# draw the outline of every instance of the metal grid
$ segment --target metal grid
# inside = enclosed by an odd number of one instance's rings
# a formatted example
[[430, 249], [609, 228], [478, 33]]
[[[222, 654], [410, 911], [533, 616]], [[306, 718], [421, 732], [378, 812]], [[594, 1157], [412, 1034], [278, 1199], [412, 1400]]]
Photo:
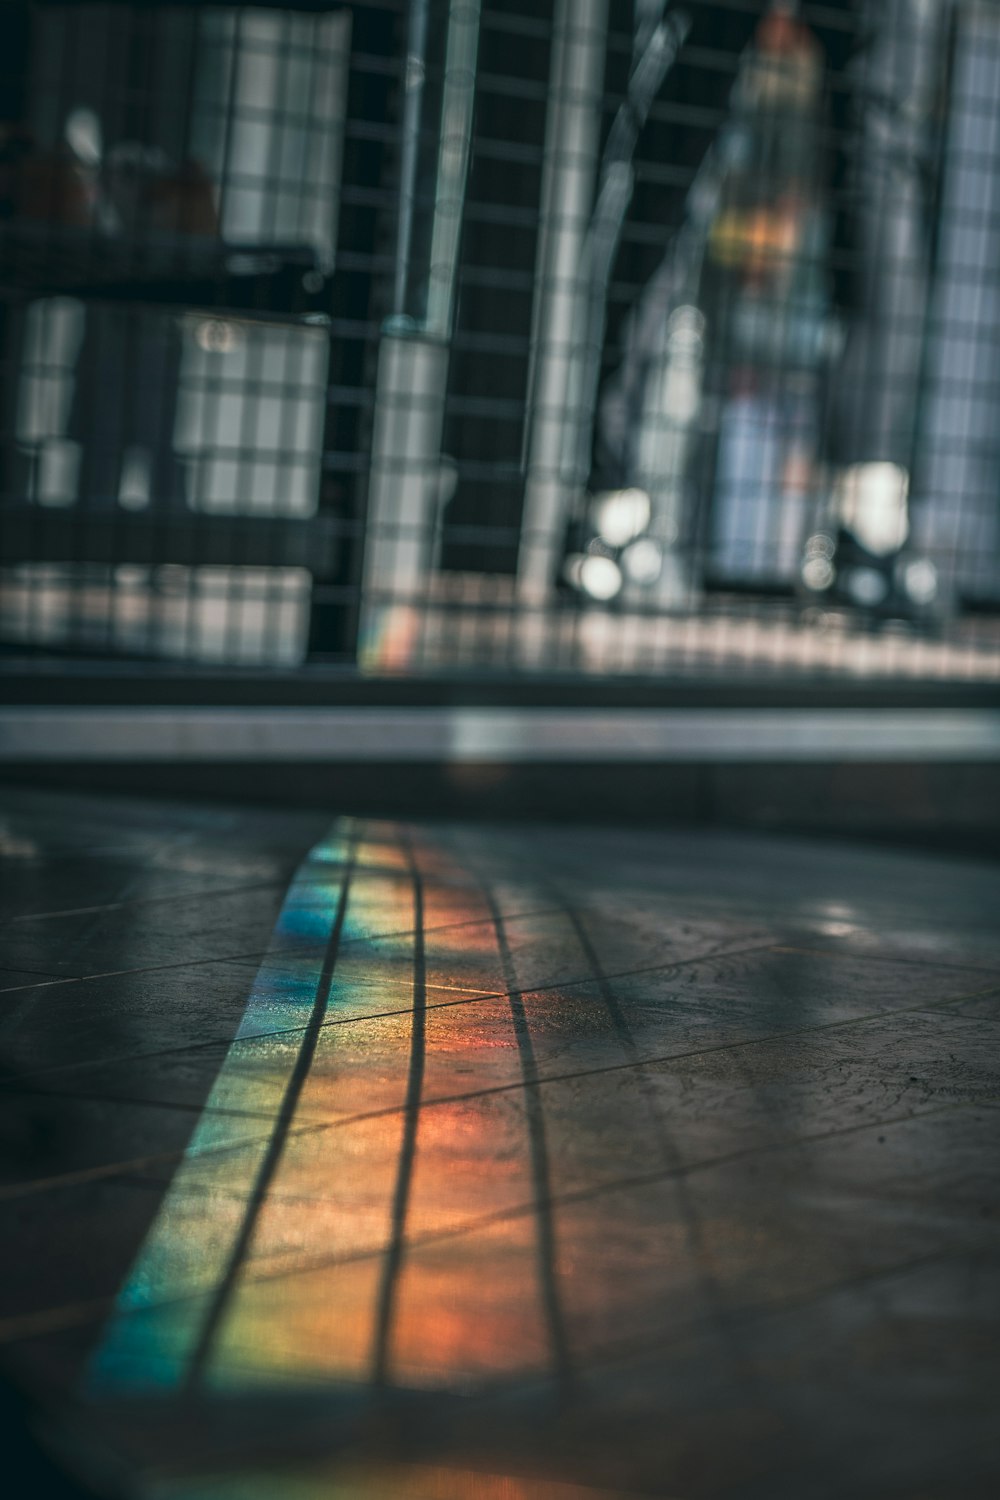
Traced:
[[1000, 677], [1000, 291], [1000, 5], [969, 0], [723, 0], [402, 0], [332, 6], [23, 2], [2, 8], [0, 107], [0, 635], [5, 649], [223, 664], [346, 664], [370, 672], [533, 669], [670, 674], [829, 672], [985, 679]]

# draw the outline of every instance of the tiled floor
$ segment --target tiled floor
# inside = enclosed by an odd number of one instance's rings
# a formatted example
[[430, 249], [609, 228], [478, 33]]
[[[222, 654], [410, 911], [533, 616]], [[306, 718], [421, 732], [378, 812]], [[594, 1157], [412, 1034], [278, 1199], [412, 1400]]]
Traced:
[[311, 815], [9, 792], [3, 799], [2, 1065], [5, 1079], [0, 1332], [5, 1371], [32, 1392], [97, 1493], [176, 1500], [593, 1500], [610, 1494], [755, 1500], [964, 1500], [1000, 1489], [996, 1413], [1000, 1382], [1000, 871], [990, 865], [829, 844], [705, 833], [367, 823]]

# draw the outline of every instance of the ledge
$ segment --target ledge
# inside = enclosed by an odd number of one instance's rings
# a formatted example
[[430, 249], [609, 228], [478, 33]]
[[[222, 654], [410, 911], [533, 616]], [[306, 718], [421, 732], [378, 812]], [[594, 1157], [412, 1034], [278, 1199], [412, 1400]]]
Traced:
[[1000, 711], [989, 709], [859, 709], [725, 708], [623, 709], [412, 706], [299, 708], [77, 706], [11, 706], [0, 710], [0, 763], [280, 763], [481, 764], [485, 763], [598, 764], [658, 763], [721, 764], [829, 762], [898, 763], [995, 763], [1000, 761]]

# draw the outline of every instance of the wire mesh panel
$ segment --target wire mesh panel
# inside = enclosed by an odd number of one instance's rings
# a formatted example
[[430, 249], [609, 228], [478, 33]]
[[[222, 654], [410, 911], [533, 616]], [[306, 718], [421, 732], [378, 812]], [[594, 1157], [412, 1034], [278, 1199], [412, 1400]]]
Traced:
[[537, 669], [607, 672], [836, 672], [991, 678], [1000, 674], [1000, 305], [996, 293], [1000, 118], [1000, 7], [990, 0], [383, 0], [347, 5], [24, 3], [4, 7], [1, 206], [2, 635], [5, 647], [238, 663], [345, 663], [370, 672]]
[[4, 196], [0, 260], [3, 276], [3, 635], [7, 644], [219, 662], [301, 662], [307, 650], [312, 579], [335, 576], [343, 553], [333, 516], [320, 513], [333, 314], [331, 278], [336, 256], [351, 46], [351, 15], [342, 8], [56, 3], [5, 7]]

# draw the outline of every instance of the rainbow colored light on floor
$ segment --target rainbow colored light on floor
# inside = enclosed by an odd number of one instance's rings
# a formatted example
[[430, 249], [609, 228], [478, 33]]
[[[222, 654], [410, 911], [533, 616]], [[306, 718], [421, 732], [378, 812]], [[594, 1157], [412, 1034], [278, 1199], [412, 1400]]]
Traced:
[[373, 1468], [354, 1467], [309, 1475], [290, 1476], [287, 1472], [242, 1473], [230, 1476], [190, 1480], [157, 1491], [157, 1500], [272, 1500], [279, 1494], [282, 1500], [386, 1500], [390, 1495], [393, 1500], [629, 1500], [621, 1491], [608, 1491], [561, 1480], [428, 1465], [388, 1465]]
[[566, 1351], [556, 1281], [554, 1228], [543, 1206], [545, 1143], [538, 1111], [532, 1114], [532, 1047], [495, 898], [435, 845], [419, 848], [385, 827], [368, 832], [343, 824], [310, 853], [293, 881], [240, 1026], [93, 1362], [90, 1385], [104, 1393], [208, 1387], [228, 1391], [314, 1381], [453, 1388], [497, 1377], [557, 1373]]

